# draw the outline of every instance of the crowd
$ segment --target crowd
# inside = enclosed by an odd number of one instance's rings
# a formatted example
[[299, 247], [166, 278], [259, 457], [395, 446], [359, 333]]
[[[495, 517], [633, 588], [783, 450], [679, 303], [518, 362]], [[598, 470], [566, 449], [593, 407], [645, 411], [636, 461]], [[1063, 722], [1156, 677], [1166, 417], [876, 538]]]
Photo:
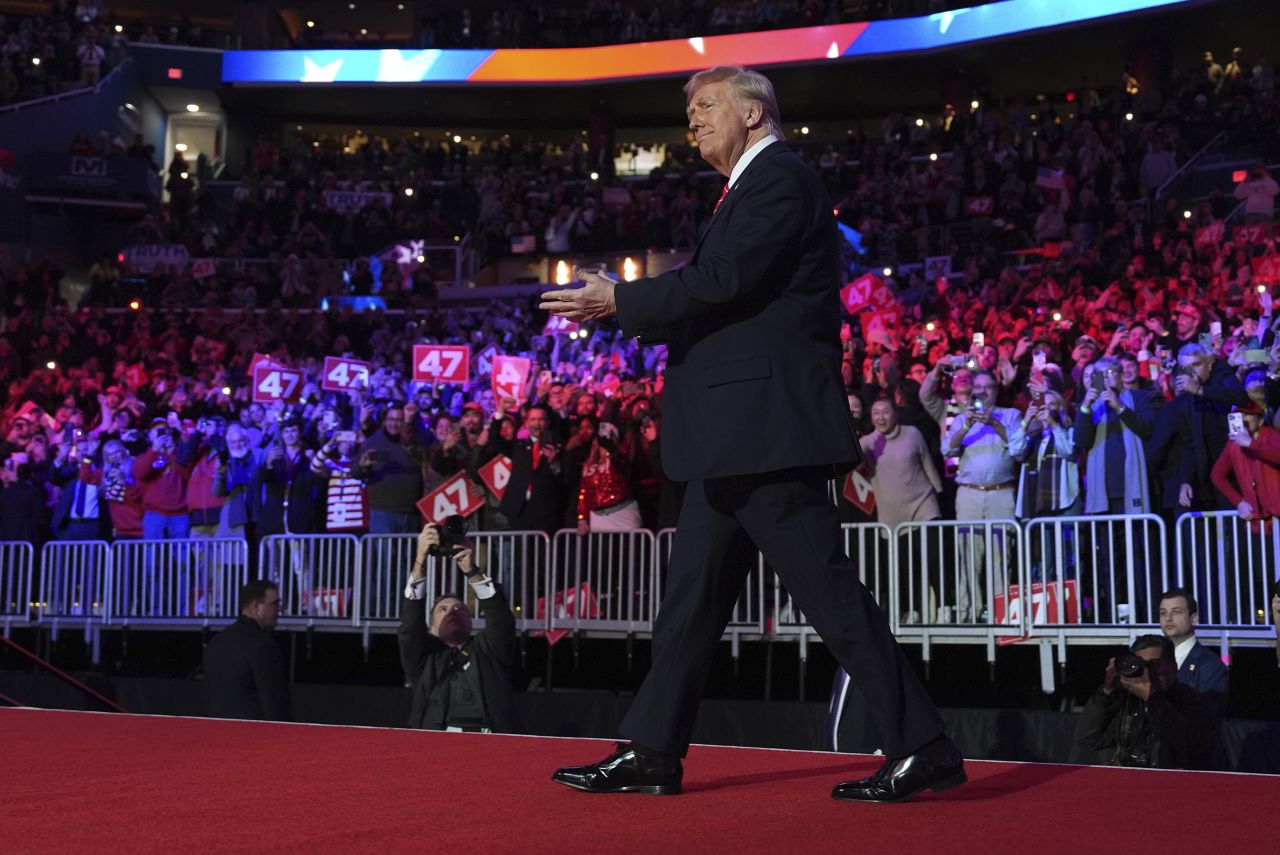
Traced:
[[26, 16], [0, 13], [0, 105], [58, 94], [64, 91], [95, 85], [112, 69], [124, 61], [130, 43], [204, 46], [204, 29], [185, 15], [168, 25], [155, 21], [127, 20], [103, 10], [100, 0], [72, 3], [65, 0], [53, 0], [46, 14]]
[[[4, 383], [0, 536], [37, 542], [62, 537], [417, 530], [419, 499], [454, 474], [466, 471], [485, 503], [475, 523], [489, 531], [670, 525], [673, 491], [659, 464], [663, 351], [626, 341], [607, 323], [575, 337], [543, 331], [543, 318], [524, 300], [445, 309], [436, 304], [431, 270], [345, 265], [405, 236], [447, 240], [472, 222], [472, 237], [499, 243], [530, 233], [544, 246], [588, 250], [638, 240], [666, 246], [691, 245], [714, 204], [715, 183], [698, 176], [691, 149], [668, 148], [666, 167], [628, 188], [630, 205], [606, 207], [607, 180], [591, 181], [588, 145], [559, 152], [533, 140], [443, 145], [420, 138], [315, 141], [301, 136], [285, 149], [260, 139], [225, 210], [203, 187], [171, 188], [171, 203], [134, 224], [131, 242], [184, 242], [193, 257], [273, 258], [277, 266], [198, 276], [186, 269], [131, 270], [110, 253], [89, 270], [90, 290], [77, 308], [60, 299], [62, 272], [50, 259], [23, 266], [5, 281], [0, 376]], [[871, 460], [865, 471], [878, 505], [844, 500], [844, 517], [888, 522], [1153, 512], [1171, 521], [1187, 510], [1235, 509], [1248, 521], [1280, 516], [1280, 350], [1269, 288], [1280, 270], [1270, 223], [1277, 185], [1263, 166], [1189, 207], [1154, 195], [1191, 150], [1222, 128], [1263, 156], [1274, 148], [1276, 104], [1269, 63], [1236, 61], [1230, 70], [1201, 67], [1174, 78], [1164, 94], [1128, 75], [1104, 101], [1086, 84], [1077, 89], [1067, 116], [1045, 100], [999, 113], [976, 103], [932, 119], [891, 116], [875, 136], [855, 127], [843, 145], [797, 143], [828, 181], [844, 224], [856, 231], [876, 272], [861, 280], [885, 298], [852, 312], [846, 329], [844, 370], [849, 402]], [[478, 369], [466, 383], [439, 386], [411, 380], [410, 348], [420, 342], [468, 344]], [[246, 372], [256, 353], [305, 372], [301, 402], [290, 406], [253, 403]], [[372, 362], [369, 384], [353, 394], [320, 389], [322, 357], [347, 355]], [[377, 291], [404, 313], [292, 312], [322, 296]], [[526, 356], [533, 366], [517, 395], [495, 395], [481, 352]], [[499, 454], [513, 460], [513, 485], [501, 497], [480, 486], [479, 469]], [[328, 190], [390, 196], [344, 212], [324, 204]], [[929, 278], [910, 267], [942, 249], [954, 272]], [[963, 221], [976, 236], [937, 248], [938, 228]], [[979, 620], [982, 591], [972, 591], [961, 616]], [[965, 199], [991, 199], [981, 216], [967, 217]], [[336, 513], [352, 501], [368, 513]], [[190, 174], [175, 161], [168, 178]]]

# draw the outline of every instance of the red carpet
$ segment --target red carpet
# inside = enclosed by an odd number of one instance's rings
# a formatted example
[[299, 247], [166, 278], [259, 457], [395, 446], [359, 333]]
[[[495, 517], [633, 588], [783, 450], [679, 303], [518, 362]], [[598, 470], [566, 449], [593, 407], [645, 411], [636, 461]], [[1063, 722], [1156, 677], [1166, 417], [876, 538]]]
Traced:
[[594, 796], [563, 789], [547, 780], [555, 766], [598, 760], [611, 748], [607, 742], [238, 722], [2, 708], [0, 715], [0, 825], [5, 853], [32, 852], [291, 852], [330, 853], [608, 852], [789, 853], [1100, 853], [1276, 851], [1280, 777], [1139, 771], [1007, 763], [971, 763], [969, 785], [902, 805], [852, 805], [828, 799], [832, 784], [875, 769], [873, 757], [696, 746], [686, 762], [686, 794], [680, 797]]

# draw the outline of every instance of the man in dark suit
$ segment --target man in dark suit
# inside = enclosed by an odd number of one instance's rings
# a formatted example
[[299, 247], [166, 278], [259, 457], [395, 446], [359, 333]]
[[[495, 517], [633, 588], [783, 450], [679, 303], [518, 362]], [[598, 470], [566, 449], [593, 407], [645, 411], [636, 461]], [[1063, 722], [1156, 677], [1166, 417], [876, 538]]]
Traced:
[[524, 425], [530, 437], [512, 441], [508, 447], [499, 447], [512, 461], [512, 473], [499, 507], [513, 531], [543, 531], [552, 536], [563, 521], [563, 482], [561, 474], [560, 448], [550, 430], [549, 410], [544, 405], [536, 404], [527, 408]]
[[781, 140], [780, 118], [770, 82], [757, 72], [726, 66], [695, 74], [685, 87], [688, 119], [702, 156], [730, 181], [688, 266], [651, 279], [619, 285], [603, 277], [579, 273], [585, 288], [545, 293], [541, 308], [573, 320], [590, 321], [616, 314], [625, 335], [669, 342], [664, 395], [662, 461], [668, 477], [686, 484], [663, 603], [654, 632], [652, 668], [620, 730], [632, 741], [599, 764], [558, 770], [553, 780], [586, 791], [673, 794], [681, 791], [682, 766], [711, 660], [751, 562], [727, 563], [723, 557], [755, 543], [839, 662], [865, 691], [888, 759], [875, 777], [836, 786], [834, 798], [861, 801], [900, 801], [926, 788], [941, 790], [965, 781], [963, 759], [943, 731], [941, 719], [842, 547], [837, 511], [829, 500], [828, 482], [860, 461], [860, 451], [841, 382], [838, 238], [830, 201], [819, 178]]
[[289, 690], [283, 657], [271, 634], [277, 622], [281, 604], [278, 587], [274, 582], [256, 578], [242, 587], [240, 595], [241, 616], [218, 634], [206, 646], [203, 659], [204, 666], [207, 714], [212, 717], [286, 721], [292, 719]]
[[1218, 655], [1200, 643], [1194, 634], [1198, 623], [1198, 604], [1191, 592], [1184, 588], [1173, 588], [1161, 594], [1158, 607], [1158, 615], [1163, 634], [1173, 643], [1179, 682], [1199, 691], [1220, 719], [1226, 715], [1229, 689], [1229, 670]]
[[510, 676], [516, 652], [514, 615], [499, 587], [475, 563], [471, 549], [456, 549], [453, 557], [478, 600], [486, 626], [481, 632], [473, 634], [470, 612], [462, 598], [452, 592], [436, 597], [427, 616], [425, 563], [431, 547], [440, 544], [439, 528], [430, 524], [420, 532], [417, 557], [405, 591], [398, 634], [402, 665], [412, 687], [411, 727], [473, 731], [517, 732], [519, 728]]

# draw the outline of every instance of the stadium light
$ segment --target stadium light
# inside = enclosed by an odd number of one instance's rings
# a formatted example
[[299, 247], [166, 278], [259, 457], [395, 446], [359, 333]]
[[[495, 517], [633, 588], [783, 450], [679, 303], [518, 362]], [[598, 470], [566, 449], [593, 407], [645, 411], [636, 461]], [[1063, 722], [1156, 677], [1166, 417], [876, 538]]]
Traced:
[[414, 194], [414, 190], [410, 187], [405, 187], [404, 190], [404, 195], [407, 197], [412, 197]]
[[33, 66], [38, 66], [41, 64], [41, 60], [38, 56], [36, 57], [32, 57], [32, 62]]
[[123, 29], [123, 25], [117, 24], [114, 27], [114, 31], [117, 33], [122, 33], [124, 28]]
[[599, 173], [592, 171], [589, 176], [592, 181], [597, 181], [599, 178]]
[[426, 260], [424, 255], [419, 255], [415, 258], [418, 264], [424, 264]]
[[571, 273], [569, 266], [563, 259], [556, 262], [554, 277], [556, 285], [568, 285], [570, 281]]
[[187, 144], [183, 143], [179, 143], [175, 145], [175, 150], [179, 152], [187, 152], [188, 148]]
[[1267, 287], [1264, 283], [1257, 286], [1258, 293], [1262, 294], [1267, 292]]
[[139, 300], [133, 298], [128, 305], [129, 309], [133, 311], [137, 311], [141, 309], [141, 304]]
[[230, 396], [232, 392], [231, 388], [229, 386], [225, 386], [220, 389], [222, 395], [226, 396]]
[[1184, 210], [1183, 213], [1184, 219], [1190, 219], [1192, 216], [1192, 210]]
[[306, 27], [309, 29], [313, 28], [317, 25], [314, 20], [306, 20]]
[[365, 37], [368, 33], [368, 29], [366, 28], [360, 28], [360, 34]]
[[1127, 112], [1125, 115], [1125, 120], [1128, 121], [1132, 121], [1135, 115], [1131, 112]]
[[935, 323], [931, 321], [925, 324], [926, 331], [930, 332], [934, 331], [936, 327]]
[[462, 141], [462, 137], [456, 134], [452, 137], [452, 141], [456, 144], [460, 144]]
[[639, 265], [629, 256], [624, 259], [622, 268], [624, 281], [631, 282], [639, 278]]
[[923, 118], [917, 118], [914, 124], [918, 127], [923, 127], [925, 123]]
[[186, 111], [192, 113], [197, 113], [201, 110], [198, 104], [190, 103], [186, 105]]
[[1059, 312], [1054, 312], [1052, 317], [1055, 322], [1061, 322], [1063, 315]]
[[348, 4], [348, 9], [352, 11], [356, 10], [356, 4], [353, 2], [349, 3]]
[[893, 271], [891, 267], [887, 266], [883, 268], [882, 272], [885, 277], [890, 277]]
[[938, 154], [935, 152], [931, 152], [929, 155], [929, 160], [937, 162], [938, 158]]
[[976, 112], [980, 107], [980, 103], [977, 99], [970, 101], [970, 107], [972, 112]]
[[802, 126], [799, 132], [803, 135], [807, 135], [811, 132], [808, 126]]
[[47, 370], [52, 371], [57, 369], [57, 363], [51, 360], [46, 363]]

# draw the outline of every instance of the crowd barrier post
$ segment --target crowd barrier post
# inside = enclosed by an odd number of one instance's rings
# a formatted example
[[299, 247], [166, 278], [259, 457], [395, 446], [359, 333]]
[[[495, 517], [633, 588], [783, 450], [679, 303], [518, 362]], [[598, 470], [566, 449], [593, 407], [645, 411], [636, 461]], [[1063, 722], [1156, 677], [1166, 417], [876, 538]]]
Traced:
[[653, 533], [643, 529], [627, 531], [591, 532], [582, 536], [575, 530], [559, 530], [552, 542], [551, 583], [539, 604], [539, 610], [546, 614], [549, 631], [597, 631], [623, 633], [651, 633], [656, 613], [654, 573], [655, 567], [656, 543]]
[[34, 549], [31, 543], [23, 541], [0, 541], [0, 618], [3, 622], [3, 633], [7, 638], [13, 625], [25, 626], [30, 622], [31, 610], [32, 577], [34, 565]]
[[931, 659], [931, 645], [937, 641], [980, 639], [985, 642], [989, 662], [994, 662], [998, 638], [1026, 638], [1025, 615], [1015, 606], [1024, 582], [1021, 526], [1013, 519], [902, 522], [894, 528], [894, 549], [897, 555], [896, 598], [890, 598], [891, 624], [900, 639], [921, 641], [924, 661]]
[[44, 544], [41, 553], [37, 622], [51, 627], [51, 637], [56, 641], [61, 625], [83, 626], [86, 643], [95, 641], [97, 628], [101, 625], [108, 610], [108, 602], [111, 595], [110, 548], [105, 541], [52, 541]]
[[180, 539], [118, 540], [112, 546], [111, 576], [105, 623], [128, 626], [152, 624], [173, 625], [189, 624], [203, 626], [234, 621], [239, 612], [238, 603], [239, 591], [249, 578], [249, 546], [241, 537], [197, 537]]
[[259, 544], [259, 575], [279, 584], [282, 603], [280, 624], [311, 627], [358, 627], [361, 580], [360, 564], [361, 554], [359, 539], [353, 534], [278, 534], [263, 537]]
[[1179, 584], [1190, 589], [1198, 601], [1200, 624], [1222, 627], [1225, 635], [1228, 630], [1244, 631], [1269, 627], [1271, 591], [1280, 574], [1280, 519], [1242, 520], [1236, 511], [1188, 512], [1179, 517], [1175, 526]]

